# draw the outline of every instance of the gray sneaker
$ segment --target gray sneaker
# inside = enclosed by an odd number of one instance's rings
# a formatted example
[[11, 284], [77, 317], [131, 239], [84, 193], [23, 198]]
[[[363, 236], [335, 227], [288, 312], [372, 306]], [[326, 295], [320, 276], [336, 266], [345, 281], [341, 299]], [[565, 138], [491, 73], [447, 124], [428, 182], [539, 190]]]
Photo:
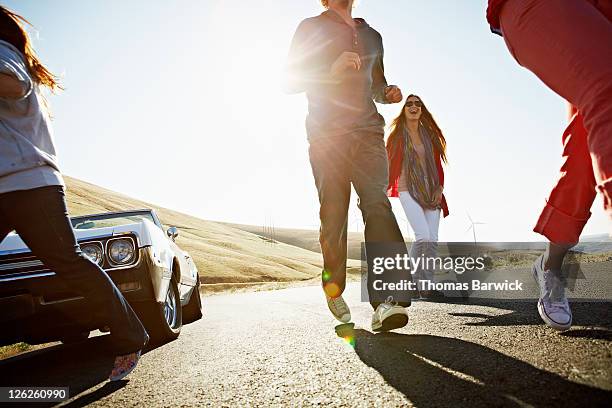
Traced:
[[334, 298], [330, 297], [326, 294], [325, 294], [328, 307], [333, 316], [342, 323], [346, 323], [350, 322], [351, 318], [349, 307], [341, 296]]
[[544, 270], [543, 261], [544, 256], [542, 254], [534, 263], [532, 271], [534, 278], [540, 289], [540, 295], [537, 307], [539, 314], [546, 324], [555, 329], [560, 331], [570, 329], [572, 322], [572, 315], [565, 293], [565, 282], [558, 271]]
[[403, 327], [408, 323], [408, 315], [405, 308], [394, 303], [392, 298], [390, 295], [385, 302], [378, 305], [372, 316], [372, 330], [377, 332], [388, 331]]

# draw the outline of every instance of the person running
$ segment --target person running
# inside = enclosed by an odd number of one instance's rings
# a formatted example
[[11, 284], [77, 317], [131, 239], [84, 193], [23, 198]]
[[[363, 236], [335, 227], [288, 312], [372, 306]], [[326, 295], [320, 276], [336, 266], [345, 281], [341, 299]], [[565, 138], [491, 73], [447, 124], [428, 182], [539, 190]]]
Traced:
[[561, 270], [565, 255], [579, 240], [580, 235], [591, 214], [590, 210], [597, 191], [602, 193], [605, 211], [612, 216], [612, 0], [567, 0], [562, 2], [551, 0], [488, 0], [487, 19], [493, 32], [502, 35], [510, 52], [518, 63], [531, 71], [548, 86], [573, 105], [572, 120], [563, 135], [565, 161], [561, 169], [561, 175], [550, 195], [534, 230], [549, 239], [545, 253], [536, 260], [533, 266], [533, 275], [541, 289], [537, 309], [544, 323], [558, 330], [570, 329], [572, 322], [572, 314], [565, 293], [565, 278]]
[[[419, 96], [410, 94], [407, 98], [401, 112], [391, 124], [391, 130], [387, 143], [387, 150], [390, 166], [388, 196], [398, 197], [415, 236], [415, 240], [411, 247], [410, 256], [415, 259], [423, 255], [428, 258], [436, 258], [440, 216], [441, 210], [445, 218], [449, 213], [444, 191], [444, 171], [441, 163], [446, 161], [446, 141], [439, 127]], [[443, 293], [429, 288], [428, 282], [434, 283], [434, 269], [422, 267], [415, 274], [421, 299], [444, 297]]]
[[69, 219], [65, 200], [64, 183], [58, 167], [47, 104], [42, 92], [43, 86], [52, 91], [59, 89], [58, 78], [46, 68], [34, 52], [24, 24], [30, 24], [23, 18], [0, 5], [0, 242], [14, 229], [33, 253], [69, 287], [84, 296], [91, 308], [110, 329], [112, 341], [117, 353], [113, 368], [109, 378], [114, 381], [123, 378], [137, 365], [141, 350], [149, 340], [147, 332], [125, 299], [106, 273], [80, 250]]
[[[322, 0], [325, 11], [318, 16], [306, 19], [299, 24], [291, 45], [288, 58], [286, 90], [290, 93], [306, 92], [309, 109], [306, 125], [309, 144], [309, 155], [320, 204], [320, 242], [324, 261], [322, 283], [328, 306], [335, 318], [342, 322], [351, 321], [350, 311], [342, 296], [346, 281], [348, 211], [352, 184], [357, 192], [364, 221], [366, 242], [404, 242], [386, 193], [388, 178], [388, 165], [384, 141], [384, 120], [377, 110], [374, 101], [381, 103], [400, 103], [403, 97], [398, 86], [388, 85], [384, 74], [382, 37], [364, 19], [352, 17], [353, 0]], [[380, 331], [403, 327], [409, 321], [405, 307], [410, 306], [410, 296], [395, 303], [390, 297], [383, 300], [380, 293], [373, 293], [370, 275], [368, 287], [370, 302], [375, 310], [372, 320], [372, 329]]]

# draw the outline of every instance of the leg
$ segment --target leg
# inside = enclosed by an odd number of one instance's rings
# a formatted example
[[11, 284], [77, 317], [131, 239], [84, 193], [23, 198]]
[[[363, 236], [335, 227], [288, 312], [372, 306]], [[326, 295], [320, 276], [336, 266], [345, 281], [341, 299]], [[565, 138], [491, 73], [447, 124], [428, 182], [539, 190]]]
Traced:
[[127, 354], [142, 349], [148, 340], [148, 335], [138, 318], [122, 295], [105, 272], [87, 258], [81, 251], [76, 241], [68, 216], [62, 187], [54, 186], [4, 194], [0, 204], [0, 211], [15, 224], [16, 231], [36, 256], [73, 290], [84, 295], [93, 310], [97, 312], [108, 322], [115, 347], [118, 354]]
[[[400, 192], [399, 198], [407, 218], [415, 235], [415, 241], [412, 243], [410, 253], [411, 258], [415, 259], [424, 255], [428, 256], [428, 244], [431, 240], [431, 236], [429, 224], [424, 209], [413, 198], [408, 192]], [[428, 279], [428, 273], [423, 267], [417, 271], [413, 271], [415, 279], [418, 283], [419, 290], [426, 290], [423, 286], [423, 281]]]
[[533, 72], [549, 87], [578, 108], [584, 118], [584, 124], [588, 134], [588, 145], [594, 168], [599, 191], [603, 194], [605, 209], [612, 215], [612, 103], [612, 65], [610, 56], [612, 52], [612, 8], [607, 1], [603, 1], [600, 10], [585, 0], [567, 0], [561, 3], [553, 0], [511, 0], [504, 5], [500, 17], [502, 29], [508, 47], [518, 62]]
[[[386, 151], [382, 134], [361, 133], [356, 135], [356, 140], [353, 144], [353, 163], [351, 180], [359, 197], [359, 207], [362, 212], [365, 228], [365, 242], [388, 242], [401, 243], [405, 249], [404, 241], [386, 193], [388, 182], [388, 164]], [[387, 271], [394, 281], [411, 280], [411, 275], [401, 270], [396, 271]], [[376, 297], [370, 292], [371, 305], [376, 308], [385, 295], [378, 293]], [[405, 298], [398, 303], [406, 307], [410, 305], [410, 295], [406, 294]]]
[[[427, 221], [429, 228], [430, 236], [430, 240], [428, 244], [427, 253], [428, 258], [434, 258], [437, 256], [438, 240], [438, 235], [440, 219], [441, 211], [442, 210], [437, 209], [433, 210], [425, 210], [425, 217]], [[427, 279], [431, 280], [432, 282], [435, 281], [434, 274], [435, 270], [433, 268], [427, 270], [428, 274]]]
[[320, 203], [320, 242], [324, 263], [324, 267], [322, 276], [324, 289], [329, 296], [334, 298], [339, 296], [343, 293], [346, 282], [347, 237], [348, 211], [350, 199], [350, 183], [349, 144], [339, 139], [318, 141], [310, 145], [309, 152], [310, 160]]
[[[534, 231], [544, 236], [552, 243], [560, 247], [570, 247], [578, 242], [581, 233], [591, 214], [590, 209], [596, 195], [596, 183], [591, 164], [591, 160], [587, 143], [587, 133], [582, 123], [582, 116], [579, 114], [574, 116], [563, 135], [564, 152], [563, 150], [564, 163], [561, 168], [561, 175], [551, 193], [535, 227]], [[557, 261], [552, 260], [556, 264], [562, 262], [562, 258]]]

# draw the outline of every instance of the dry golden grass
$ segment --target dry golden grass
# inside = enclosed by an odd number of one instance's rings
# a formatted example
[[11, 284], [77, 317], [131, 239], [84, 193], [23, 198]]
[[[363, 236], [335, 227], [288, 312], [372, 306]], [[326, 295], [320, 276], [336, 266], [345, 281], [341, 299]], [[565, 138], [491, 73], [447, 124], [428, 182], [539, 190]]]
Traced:
[[[204, 220], [131, 198], [86, 182], [65, 176], [67, 187], [67, 201], [71, 215], [77, 215], [145, 208], [154, 208], [165, 226], [175, 225], [180, 231], [176, 244], [188, 251], [196, 263], [203, 283], [212, 284], [305, 281], [319, 275], [322, 267], [322, 259], [320, 254], [308, 249], [312, 247], [311, 239], [293, 239], [290, 244], [283, 242], [278, 237], [276, 243], [270, 243], [268, 239], [255, 231], [250, 231], [226, 224]], [[349, 265], [356, 269], [359, 265], [358, 261], [350, 261]], [[310, 231], [309, 237], [317, 232]]]
[[[273, 233], [267, 229], [265, 232], [261, 226], [234, 224], [227, 223], [228, 226], [253, 233], [270, 238], [273, 234], [275, 240], [279, 241], [315, 252], [320, 253], [319, 234], [318, 230], [293, 229], [285, 228], [275, 228]], [[362, 232], [348, 232], [347, 241], [348, 241], [347, 254], [349, 259], [359, 260], [361, 257], [361, 245], [364, 240], [364, 236]]]

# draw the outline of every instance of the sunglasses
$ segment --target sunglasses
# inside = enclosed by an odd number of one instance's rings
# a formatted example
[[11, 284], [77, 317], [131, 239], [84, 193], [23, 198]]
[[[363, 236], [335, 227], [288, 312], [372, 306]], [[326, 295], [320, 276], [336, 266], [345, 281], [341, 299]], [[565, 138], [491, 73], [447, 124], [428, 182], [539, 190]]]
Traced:
[[406, 102], [405, 106], [409, 107], [413, 106], [413, 105], [417, 107], [421, 107], [423, 106], [422, 102], [418, 101], [406, 101]]

